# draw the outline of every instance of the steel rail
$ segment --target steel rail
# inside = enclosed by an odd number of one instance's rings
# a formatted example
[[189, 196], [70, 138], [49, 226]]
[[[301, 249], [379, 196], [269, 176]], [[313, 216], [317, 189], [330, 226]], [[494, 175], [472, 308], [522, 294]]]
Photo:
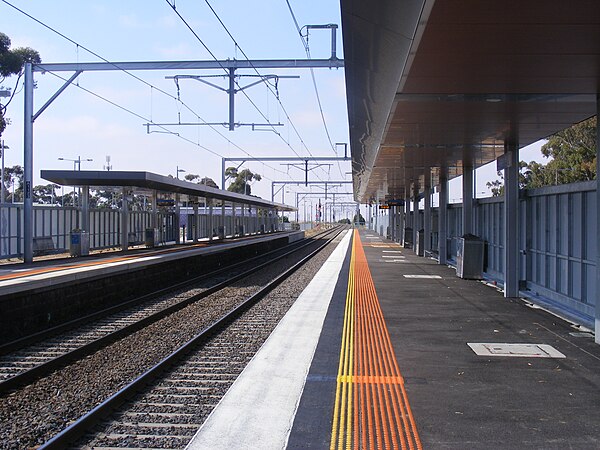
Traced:
[[[218, 275], [228, 270], [234, 269], [254, 260], [268, 256], [302, 241], [302, 240], [291, 243], [284, 247], [270, 251], [261, 255], [255, 256], [247, 260], [222, 267], [216, 270], [185, 281], [180, 282], [126, 301], [73, 320], [66, 322], [30, 335], [0, 345], [0, 356], [5, 355], [9, 353], [40, 341], [43, 339], [54, 336], [59, 333], [66, 331], [125, 309], [147, 301], [156, 296], [166, 294], [174, 290], [184, 288], [189, 285], [193, 284]], [[322, 232], [314, 236], [319, 236]]]
[[224, 329], [246, 311], [269, 293], [317, 254], [343, 231], [344, 227], [337, 227], [329, 231], [332, 235], [316, 249], [270, 282], [239, 305], [203, 330], [185, 344], [181, 346], [150, 369], [86, 414], [41, 446], [38, 450], [47, 450], [62, 449], [73, 442], [126, 401], [131, 398], [157, 379], [166, 371], [201, 344]]
[[[202, 292], [160, 310], [141, 319], [116, 330], [66, 353], [56, 357], [0, 382], [0, 394], [8, 392], [27, 385], [59, 368], [78, 360], [161, 319], [180, 310], [189, 305], [217, 292], [246, 277], [306, 247], [315, 243], [314, 238], [326, 234], [332, 230], [326, 230], [311, 238], [307, 238], [298, 246], [270, 260], [255, 266], [250, 269], [235, 275], [206, 289]], [[284, 247], [233, 265], [222, 268], [196, 278], [194, 282], [213, 277], [234, 268], [285, 249]], [[147, 294], [135, 300], [136, 304], [147, 301], [151, 298], [192, 284], [192, 280], [177, 284], [173, 287], [161, 289], [153, 293]], [[289, 245], [294, 246], [295, 242]]]

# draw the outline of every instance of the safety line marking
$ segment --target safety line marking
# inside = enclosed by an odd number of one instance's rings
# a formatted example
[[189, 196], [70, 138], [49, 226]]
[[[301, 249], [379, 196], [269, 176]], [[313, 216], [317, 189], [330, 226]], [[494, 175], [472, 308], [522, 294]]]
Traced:
[[68, 270], [87, 267], [91, 267], [134, 259], [140, 259], [166, 253], [188, 250], [192, 248], [204, 247], [208, 244], [193, 244], [185, 247], [186, 248], [165, 249], [131, 255], [109, 258], [77, 264], [68, 263], [64, 265], [27, 270], [19, 273], [12, 273], [4, 275], [0, 275], [0, 281], [13, 279], [17, 279], [29, 276]]
[[423, 450], [403, 381], [375, 289], [359, 234], [355, 229], [351, 256], [341, 344], [330, 446], [330, 450], [386, 449]]

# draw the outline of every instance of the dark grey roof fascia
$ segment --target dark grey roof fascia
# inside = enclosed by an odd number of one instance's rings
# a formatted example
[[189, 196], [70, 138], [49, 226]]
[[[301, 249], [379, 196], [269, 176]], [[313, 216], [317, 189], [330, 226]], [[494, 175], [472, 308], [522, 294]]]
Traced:
[[258, 197], [236, 193], [169, 177], [153, 173], [141, 171], [80, 171], [58, 170], [41, 170], [41, 178], [56, 184], [72, 186], [135, 187], [174, 193], [184, 194], [206, 198], [210, 198], [276, 209], [282, 211], [294, 211], [297, 209], [290, 206], [268, 201]]

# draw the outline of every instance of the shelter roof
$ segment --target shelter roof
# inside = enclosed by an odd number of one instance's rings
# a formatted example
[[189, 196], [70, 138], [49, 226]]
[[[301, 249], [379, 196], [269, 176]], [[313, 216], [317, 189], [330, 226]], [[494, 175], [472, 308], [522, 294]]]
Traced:
[[464, 167], [478, 167], [493, 161], [504, 152], [505, 142], [511, 142], [523, 147], [596, 114], [596, 96], [600, 90], [600, 2], [596, 0], [486, 0], [373, 0], [368, 2], [341, 0], [345, 67], [355, 199], [365, 202], [377, 198], [404, 198], [411, 183], [436, 183], [440, 168], [447, 170], [450, 178], [461, 175]]
[[164, 192], [184, 194], [199, 197], [216, 199], [243, 204], [275, 209], [281, 211], [295, 211], [297, 208], [265, 200], [259, 197], [241, 194], [215, 188], [206, 185], [194, 183], [144, 171], [79, 171], [57, 170], [41, 170], [41, 177], [56, 184], [72, 186], [87, 186], [101, 188], [129, 187], [139, 191], [151, 191], [155, 190]]

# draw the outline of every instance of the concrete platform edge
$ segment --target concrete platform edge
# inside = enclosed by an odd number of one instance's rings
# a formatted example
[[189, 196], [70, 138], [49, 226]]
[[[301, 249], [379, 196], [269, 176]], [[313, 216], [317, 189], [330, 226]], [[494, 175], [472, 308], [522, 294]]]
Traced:
[[306, 379], [321, 332], [322, 327], [351, 239], [351, 230], [346, 235], [276, 328], [201, 427], [186, 448], [192, 450], [209, 448], [214, 449], [248, 448], [275, 449], [285, 448], [300, 400]]

